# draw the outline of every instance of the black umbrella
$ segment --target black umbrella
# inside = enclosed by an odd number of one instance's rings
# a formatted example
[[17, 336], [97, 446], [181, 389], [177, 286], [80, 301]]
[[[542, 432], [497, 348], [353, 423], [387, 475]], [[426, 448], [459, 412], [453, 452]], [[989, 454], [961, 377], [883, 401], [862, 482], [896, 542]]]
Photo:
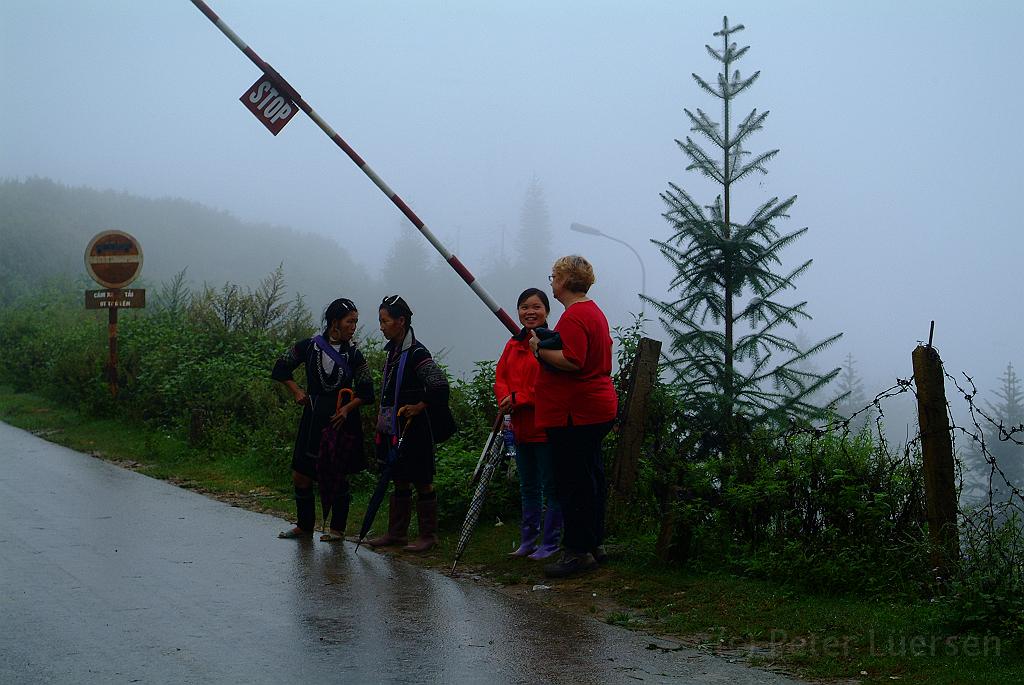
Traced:
[[476, 488], [470, 503], [460, 534], [456, 548], [451, 574], [454, 574], [457, 565], [474, 531], [485, 500], [488, 487], [495, 472], [499, 467], [502, 461], [506, 457], [503, 440], [498, 438], [500, 432], [499, 428], [502, 416], [499, 412], [498, 418], [485, 446], [473, 478], [476, 482]]
[[402, 426], [399, 439], [393, 446], [389, 447], [385, 462], [382, 466], [377, 484], [368, 502], [366, 511], [357, 542], [356, 552], [369, 532], [391, 481], [395, 466], [401, 454], [401, 448], [413, 417], [409, 416]]

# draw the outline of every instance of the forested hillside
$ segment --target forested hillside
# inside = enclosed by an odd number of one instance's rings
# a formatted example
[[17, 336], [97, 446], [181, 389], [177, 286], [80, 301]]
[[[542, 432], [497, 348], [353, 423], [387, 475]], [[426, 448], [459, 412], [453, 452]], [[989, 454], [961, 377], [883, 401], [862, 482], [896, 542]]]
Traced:
[[83, 254], [90, 237], [101, 231], [115, 228], [129, 232], [142, 243], [145, 261], [140, 285], [154, 287], [186, 268], [186, 279], [196, 285], [208, 283], [217, 287], [225, 282], [252, 285], [283, 264], [290, 293], [302, 293], [314, 311], [342, 288], [356, 300], [370, 297], [372, 289], [367, 271], [354, 263], [344, 249], [328, 238], [300, 233], [285, 227], [246, 223], [225, 212], [180, 199], [149, 199], [111, 191], [67, 187], [45, 179], [0, 182], [0, 304], [5, 304], [44, 281], [57, 277], [85, 277]]
[[[380, 263], [367, 265], [355, 261], [343, 247], [329, 237], [280, 226], [244, 222], [226, 212], [178, 198], [145, 198], [107, 190], [64, 186], [47, 178], [0, 181], [0, 306], [12, 304], [45, 283], [58, 282], [58, 287], [72, 292], [94, 287], [84, 268], [84, 252], [89, 240], [99, 231], [118, 228], [136, 236], [144, 249], [144, 268], [136, 286], [157, 290], [185, 269], [185, 283], [197, 292], [206, 284], [216, 289], [227, 283], [252, 288], [282, 265], [288, 300], [300, 295], [315, 316], [335, 297], [350, 297], [361, 307], [363, 330], [372, 333], [376, 327], [376, 306], [383, 296], [401, 292], [414, 308], [416, 334], [457, 373], [469, 372], [477, 360], [496, 359], [508, 333], [455, 274], [410, 227], [396, 243], [382, 245]], [[511, 264], [494, 264], [481, 275], [493, 294], [510, 312], [514, 310], [516, 294], [529, 285]], [[365, 229], [358, 238], [367, 240]]]

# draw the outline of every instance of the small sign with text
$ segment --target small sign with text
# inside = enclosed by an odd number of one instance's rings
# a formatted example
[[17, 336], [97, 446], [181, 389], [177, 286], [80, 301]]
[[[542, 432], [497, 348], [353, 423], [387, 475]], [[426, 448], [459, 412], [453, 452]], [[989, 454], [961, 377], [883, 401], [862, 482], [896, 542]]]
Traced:
[[298, 109], [289, 98], [280, 92], [274, 85], [271, 79], [264, 75], [240, 98], [241, 102], [276, 136], [294, 115]]
[[85, 309], [133, 308], [145, 308], [146, 289], [125, 289], [89, 290], [85, 291]]

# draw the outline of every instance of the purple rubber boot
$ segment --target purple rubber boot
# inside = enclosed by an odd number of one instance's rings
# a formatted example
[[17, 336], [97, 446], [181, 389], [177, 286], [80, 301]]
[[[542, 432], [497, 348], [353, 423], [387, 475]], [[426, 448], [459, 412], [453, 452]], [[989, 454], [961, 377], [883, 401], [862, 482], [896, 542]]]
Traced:
[[511, 553], [509, 556], [518, 557], [528, 556], [537, 549], [536, 539], [540, 531], [540, 527], [541, 513], [540, 509], [524, 509], [522, 514], [521, 537], [521, 543], [518, 549]]
[[541, 546], [532, 554], [528, 558], [535, 560], [543, 560], [555, 554], [560, 548], [560, 542], [563, 524], [563, 518], [560, 510], [553, 510], [549, 508], [546, 513], [545, 520], [545, 528]]

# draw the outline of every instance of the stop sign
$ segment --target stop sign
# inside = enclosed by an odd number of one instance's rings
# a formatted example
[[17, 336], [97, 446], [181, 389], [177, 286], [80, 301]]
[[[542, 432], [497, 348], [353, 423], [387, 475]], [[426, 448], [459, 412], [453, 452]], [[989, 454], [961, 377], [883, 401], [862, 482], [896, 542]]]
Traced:
[[97, 234], [89, 243], [85, 253], [85, 265], [90, 276], [98, 283], [107, 288], [121, 288], [132, 282], [140, 273], [143, 262], [143, 256], [141, 247], [137, 240], [128, 233], [117, 230], [109, 230]]

